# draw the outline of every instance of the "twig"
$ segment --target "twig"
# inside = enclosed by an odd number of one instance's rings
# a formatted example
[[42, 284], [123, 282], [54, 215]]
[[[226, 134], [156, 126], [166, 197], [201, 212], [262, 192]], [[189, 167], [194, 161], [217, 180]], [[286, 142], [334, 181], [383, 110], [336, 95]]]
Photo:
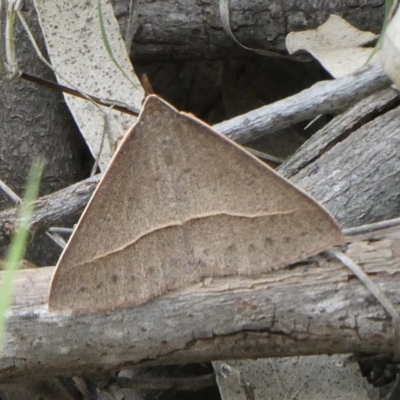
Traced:
[[[35, 207], [32, 220], [32, 224], [30, 228], [31, 232], [40, 232], [50, 228], [67, 217], [79, 214], [84, 208], [91, 197], [101, 178], [101, 173], [61, 190], [40, 198], [35, 203]], [[357, 227], [345, 229], [343, 233], [348, 236], [366, 233], [373, 231], [396, 226], [400, 224], [400, 218], [373, 223]], [[0, 212], [0, 226], [7, 222], [12, 222], [16, 220], [20, 206], [17, 206]], [[0, 233], [0, 246], [4, 246], [6, 242], [5, 238]], [[68, 229], [65, 233], [71, 233]], [[56, 230], [61, 228], [53, 228]]]
[[0, 181], [0, 190], [2, 190], [14, 203], [19, 204], [21, 200], [21, 199], [12, 189], [1, 180]]
[[348, 108], [352, 105], [379, 90], [389, 87], [392, 83], [384, 73], [380, 65], [375, 63], [365, 66], [352, 74], [332, 81], [318, 82], [310, 88], [287, 98], [212, 126], [216, 131], [240, 143], [245, 143], [263, 136], [271, 134], [294, 124], [314, 117], [320, 114], [326, 114], [339, 113]]
[[[130, 368], [134, 369], [173, 363], [178, 364], [216, 360], [295, 356], [309, 354], [362, 352], [390, 352], [393, 345], [392, 322], [378, 303], [371, 300], [371, 293], [351, 277], [352, 273], [335, 260], [321, 255], [298, 265], [270, 272], [259, 278], [231, 277], [193, 286], [161, 296], [139, 307], [111, 310], [107, 312], [76, 315], [70, 312], [50, 313], [47, 307], [47, 299], [50, 282], [55, 270], [51, 267], [21, 270], [15, 283], [15, 296], [8, 314], [6, 339], [7, 345], [0, 357], [0, 381], [44, 379], [56, 375], [96, 375], [106, 371]], [[363, 266], [368, 274], [373, 275], [380, 288], [392, 295], [391, 299], [395, 304], [400, 302], [398, 256], [395, 251], [399, 246], [399, 236], [397, 232], [372, 242], [369, 248], [359, 244], [353, 256], [367, 261]], [[381, 252], [382, 246], [387, 250], [388, 244], [393, 251]], [[51, 346], [42, 344], [51, 341]]]
[[124, 103], [121, 103], [116, 100], [104, 99], [99, 98], [99, 97], [87, 94], [84, 95], [79, 91], [67, 86], [38, 77], [22, 72], [20, 78], [37, 84], [51, 88], [53, 90], [64, 93], [69, 94], [73, 96], [87, 100], [89, 99], [101, 106], [110, 107], [117, 111], [130, 115], [135, 116], [139, 116], [139, 110], [136, 108], [128, 105]]
[[65, 234], [69, 234], [68, 235], [72, 234], [73, 230], [72, 228], [60, 227], [52, 227], [47, 230], [51, 233]]
[[284, 161], [284, 159], [277, 157], [261, 151], [248, 147], [243, 146], [247, 151], [251, 153], [257, 157], [266, 161], [269, 161], [278, 165], [283, 163]]
[[343, 230], [343, 233], [348, 236], [363, 234], [367, 233], [371, 231], [390, 228], [392, 227], [399, 226], [400, 224], [400, 218], [394, 218], [396, 219], [392, 219], [364, 225], [357, 227], [348, 228]]
[[[55, 225], [68, 216], [78, 215], [83, 209], [89, 200], [100, 179], [100, 175], [88, 179], [46, 196], [39, 198], [35, 203], [30, 229], [31, 233], [35, 233], [42, 232]], [[14, 224], [18, 216], [19, 206], [0, 212], [0, 228], [6, 223], [10, 223]], [[4, 246], [7, 242], [6, 238], [0, 234], [0, 246]]]
[[[2, 181], [0, 179], [0, 189], [5, 193], [18, 205], [21, 203], [21, 198], [10, 188]], [[62, 248], [66, 247], [66, 243], [64, 239], [56, 233], [52, 233], [48, 231], [47, 230], [46, 235], [55, 243]]]

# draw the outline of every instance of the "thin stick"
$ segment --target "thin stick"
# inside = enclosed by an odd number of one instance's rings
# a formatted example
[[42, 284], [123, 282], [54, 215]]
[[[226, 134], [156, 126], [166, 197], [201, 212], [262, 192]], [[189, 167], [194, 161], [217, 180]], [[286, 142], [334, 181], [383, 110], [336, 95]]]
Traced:
[[354, 227], [345, 229], [343, 229], [343, 233], [348, 236], [363, 234], [372, 231], [394, 227], [400, 225], [400, 218], [397, 218], [393, 219], [382, 221], [376, 223], [366, 224], [358, 227]]
[[272, 162], [279, 165], [283, 163], [284, 161], [284, 159], [277, 157], [274, 156], [269, 154], [249, 147], [243, 146], [245, 149], [254, 155], [264, 160]]
[[391, 82], [378, 63], [372, 63], [347, 76], [331, 81], [321, 81], [299, 93], [276, 102], [262, 107], [231, 119], [214, 125], [213, 129], [219, 133], [225, 135], [239, 143], [245, 143], [260, 137], [266, 136], [305, 120], [310, 119], [320, 114], [329, 114], [342, 112], [354, 104], [378, 91], [390, 86]]
[[[0, 189], [8, 196], [17, 204], [21, 204], [21, 198], [8, 186], [1, 180], [0, 181]], [[57, 234], [53, 234], [47, 231], [46, 234], [49, 238], [55, 242], [56, 244], [62, 248], [65, 248], [66, 244], [65, 240], [60, 236]]]
[[111, 105], [113, 109], [122, 113], [134, 116], [139, 116], [139, 110], [135, 107], [120, 102], [116, 100], [102, 99], [96, 96], [90, 95], [85, 93], [84, 95], [79, 91], [67, 86], [38, 77], [33, 76], [24, 72], [22, 72], [20, 76], [22, 79], [44, 86], [51, 88], [53, 90], [64, 93], [69, 94], [76, 97], [88, 100], [89, 99], [101, 106], [110, 107]]
[[0, 188], [14, 203], [18, 204], [21, 202], [21, 198], [7, 185], [1, 180], [0, 181]]

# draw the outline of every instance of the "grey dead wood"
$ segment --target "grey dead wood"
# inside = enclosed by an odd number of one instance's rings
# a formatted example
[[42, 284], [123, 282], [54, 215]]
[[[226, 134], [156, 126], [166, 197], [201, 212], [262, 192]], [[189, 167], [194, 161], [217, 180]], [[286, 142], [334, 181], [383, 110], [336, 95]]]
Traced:
[[[312, 137], [297, 152], [278, 168], [279, 172], [312, 194], [327, 206], [343, 225], [348, 227], [399, 215], [399, 205], [397, 200], [400, 186], [398, 171], [400, 159], [397, 151], [399, 143], [399, 98], [396, 90], [386, 89], [364, 99], [334, 119]], [[272, 399], [289, 396], [290, 390], [301, 390], [303, 380], [309, 381], [303, 374], [302, 365], [308, 365], [308, 371], [312, 365], [315, 369], [313, 374], [314, 380], [308, 395], [302, 392], [303, 398], [319, 398], [318, 392], [323, 390], [326, 398], [336, 398], [349, 395], [349, 388], [357, 389], [362, 399], [366, 396], [361, 377], [356, 364], [349, 362], [345, 372], [337, 368], [330, 357], [323, 355], [315, 358], [299, 357], [272, 359], [234, 361], [225, 359], [222, 363], [213, 363], [218, 374], [223, 364], [238, 368], [244, 379], [250, 379], [257, 389], [256, 400], [273, 391]], [[248, 398], [246, 392], [237, 384], [222, 379], [219, 383], [221, 395], [236, 400]], [[272, 369], [277, 373], [282, 370], [282, 364], [286, 367], [285, 374], [279, 378], [283, 381], [284, 390], [280, 385], [271, 383], [275, 374], [267, 373]], [[341, 381], [343, 386], [336, 382], [340, 373], [344, 374]], [[299, 377], [296, 387], [293, 382], [293, 377]], [[329, 381], [336, 383], [330, 386]], [[371, 397], [377, 399], [381, 397]]]
[[[4, 349], [0, 359], [0, 381], [9, 381], [25, 379], [38, 379], [54, 375], [70, 375], [94, 373], [106, 369], [119, 369], [219, 359], [295, 356], [306, 354], [343, 353], [358, 351], [391, 352], [393, 340], [390, 318], [365, 288], [339, 263], [321, 255], [301, 264], [253, 279], [234, 278], [208, 281], [167, 295], [136, 308], [88, 315], [72, 315], [67, 313], [49, 314], [46, 303], [49, 284], [54, 267], [20, 271], [14, 287], [14, 298], [7, 318], [8, 326], [4, 339]], [[400, 277], [398, 266], [400, 231], [392, 228], [391, 230], [354, 238], [347, 250], [348, 254], [362, 265], [396, 306], [400, 303], [399, 285]]]
[[215, 125], [214, 129], [218, 132], [227, 136], [240, 143], [245, 143], [258, 138], [278, 131], [296, 123], [312, 118], [320, 114], [338, 114], [373, 93], [390, 85], [390, 81], [385, 75], [379, 64], [373, 64], [364, 67], [352, 74], [336, 80], [332, 87], [332, 81], [318, 82], [310, 88], [287, 98]]
[[327, 207], [344, 228], [375, 222], [386, 219], [395, 218], [400, 215], [400, 204], [398, 200], [398, 194], [400, 190], [400, 154], [398, 150], [400, 145], [400, 115], [399, 98], [396, 91], [390, 89], [375, 94], [359, 103], [334, 119], [322, 129], [304, 146], [298, 152], [278, 169], [281, 174], [306, 191]]
[[[219, 14], [219, 0], [196, 2], [188, 2], [184, 0], [170, 0], [142, 1], [114, 0], [114, 9], [121, 26], [121, 30], [127, 42], [132, 42], [131, 55], [135, 62], [169, 61], [183, 59], [193, 59], [228, 58], [252, 54], [240, 48], [223, 29]], [[344, 0], [336, 0], [328, 2], [319, 2], [317, 8], [312, 0], [298, 1], [284, 1], [276, 0], [254, 1], [230, 0], [230, 13], [231, 29], [238, 40], [246, 46], [275, 51], [285, 52], [285, 37], [289, 32], [315, 28], [326, 20], [332, 13], [340, 15], [360, 29], [380, 32], [384, 14], [384, 5], [382, 1]], [[129, 9], [132, 4], [136, 4], [132, 13], [137, 16], [133, 23], [129, 23]]]
[[[79, 216], [93, 193], [100, 179], [100, 174], [67, 187], [61, 190], [40, 198], [35, 203], [35, 208], [30, 228], [31, 236], [38, 235], [45, 230], [65, 220], [66, 217], [75, 216]], [[0, 229], [4, 229], [4, 225], [8, 220], [14, 227], [18, 217], [19, 207], [14, 207], [0, 212]], [[2, 233], [0, 236], [0, 244], [4, 246], [9, 241]]]
[[[346, 268], [321, 255], [296, 266], [253, 279], [212, 280], [166, 295], [135, 309], [88, 315], [49, 314], [46, 305], [48, 287], [53, 271], [53, 267], [21, 271], [16, 282], [14, 300], [8, 316], [8, 328], [5, 338], [5, 350], [0, 358], [0, 381], [6, 381], [43, 378], [52, 375], [73, 375], [111, 369], [137, 368], [157, 365], [221, 359], [257, 357], [277, 357], [310, 354], [343, 353], [359, 351], [391, 352], [393, 342], [391, 319], [360, 282], [353, 278]], [[361, 222], [363, 210], [369, 210], [368, 218], [372, 220], [377, 206], [374, 191], [379, 193], [380, 202], [390, 204], [390, 198], [400, 191], [397, 174], [390, 171], [399, 171], [400, 156], [397, 151], [400, 134], [400, 112], [394, 92], [388, 91], [374, 95], [377, 106], [356, 105], [332, 121], [331, 128], [339, 126], [331, 147], [321, 139], [320, 152], [314, 143], [310, 148], [318, 153], [318, 157], [309, 156], [311, 161], [294, 173], [292, 167], [290, 175], [294, 181], [304, 168], [318, 165], [305, 176], [297, 179], [297, 184], [305, 186], [309, 184], [306, 178], [311, 175], [314, 179], [312, 190], [315, 197], [330, 209], [339, 198], [344, 204], [340, 222], [345, 225], [354, 217], [344, 211], [357, 199]], [[368, 272], [397, 307], [400, 301], [398, 290], [400, 278], [398, 266], [400, 231], [391, 228], [390, 232], [356, 238], [347, 250], [348, 254]], [[90, 184], [82, 183], [70, 190], [73, 196], [87, 196], [92, 189]], [[335, 183], [329, 179], [342, 172], [343, 176]], [[368, 115], [368, 124], [360, 117]], [[388, 215], [394, 213], [396, 208], [389, 209]], [[350, 128], [349, 120], [357, 121]], [[301, 151], [308, 153], [306, 145]], [[383, 214], [379, 210], [377, 219]], [[324, 170], [322, 177], [317, 174]], [[354, 143], [352, 137], [359, 139]]]

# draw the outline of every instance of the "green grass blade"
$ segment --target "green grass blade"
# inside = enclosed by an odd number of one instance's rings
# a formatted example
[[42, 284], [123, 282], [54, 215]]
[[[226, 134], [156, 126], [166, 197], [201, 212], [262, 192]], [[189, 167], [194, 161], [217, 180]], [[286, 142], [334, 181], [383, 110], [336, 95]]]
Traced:
[[44, 166], [44, 162], [39, 161], [34, 163], [29, 174], [25, 195], [22, 203], [18, 220], [14, 235], [8, 251], [7, 257], [5, 263], [5, 268], [2, 277], [2, 281], [0, 287], [0, 352], [2, 348], [3, 335], [5, 330], [6, 320], [5, 315], [11, 301], [12, 291], [12, 284], [18, 269], [20, 263], [24, 256], [29, 236], [29, 227], [31, 222], [33, 211], [33, 202], [37, 199], [40, 184], [40, 180]]

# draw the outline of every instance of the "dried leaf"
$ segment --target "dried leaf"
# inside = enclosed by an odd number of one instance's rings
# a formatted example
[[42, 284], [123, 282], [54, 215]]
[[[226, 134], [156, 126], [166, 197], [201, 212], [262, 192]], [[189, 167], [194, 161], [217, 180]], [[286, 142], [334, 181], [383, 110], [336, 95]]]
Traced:
[[374, 33], [361, 31], [354, 27], [338, 15], [331, 15], [328, 20], [317, 28], [299, 32], [293, 32], [289, 33], [286, 39], [286, 45], [290, 54], [303, 50], [307, 51], [315, 57], [333, 77], [337, 78], [344, 76], [353, 72], [364, 65], [374, 48], [364, 46], [374, 41], [378, 37]]
[[[57, 77], [60, 83], [77, 88], [86, 93], [107, 100], [111, 100], [140, 109], [144, 93], [132, 67], [119, 31], [118, 23], [114, 16], [113, 9], [111, 3], [97, 0], [73, 0], [61, 2], [51, 2], [44, 0], [34, 0], [35, 5], [46, 43], [47, 51], [54, 69], [61, 75]], [[93, 155], [97, 159], [99, 155], [99, 166], [103, 170], [108, 166], [115, 149], [115, 142], [137, 119], [106, 107], [96, 107], [91, 102], [65, 94], [66, 102]], [[107, 50], [107, 42], [112, 44], [112, 58]], [[108, 115], [107, 122], [104, 115]], [[104, 35], [107, 39], [105, 43]]]
[[237, 275], [256, 276], [305, 258], [344, 241], [341, 232], [332, 218], [321, 206], [238, 145], [215, 132], [208, 126], [191, 116], [180, 113], [156, 96], [150, 96], [147, 100], [138, 122], [125, 137], [91, 200], [58, 264], [50, 289], [49, 308], [54, 310], [96, 311], [138, 305], [166, 292], [200, 281], [204, 278]]

